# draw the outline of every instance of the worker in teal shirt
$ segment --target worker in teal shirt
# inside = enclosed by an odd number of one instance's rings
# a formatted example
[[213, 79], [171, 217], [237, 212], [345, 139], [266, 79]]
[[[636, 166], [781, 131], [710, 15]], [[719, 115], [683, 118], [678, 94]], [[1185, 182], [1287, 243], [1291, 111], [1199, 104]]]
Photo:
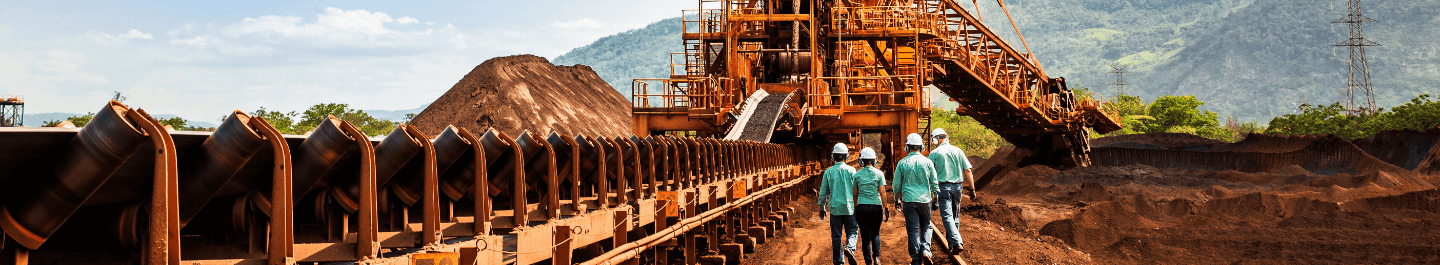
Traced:
[[[962, 252], [964, 248], [962, 238], [959, 233], [957, 215], [961, 206], [963, 185], [968, 180], [973, 185], [973, 175], [970, 170], [971, 166], [965, 153], [959, 148], [950, 144], [948, 136], [943, 129], [937, 128], [931, 132], [931, 138], [936, 147], [930, 152], [929, 157], [935, 167], [939, 183], [938, 206], [940, 213], [942, 224], [945, 230], [945, 237], [949, 244], [948, 249], [952, 255]], [[971, 192], [973, 200], [973, 188]]]
[[822, 183], [816, 198], [822, 209], [820, 213], [822, 221], [828, 211], [830, 216], [832, 243], [833, 262], [838, 265], [845, 265], [844, 256], [841, 249], [841, 237], [846, 236], [845, 250], [854, 251], [858, 233], [858, 226], [854, 215], [855, 195], [854, 196], [855, 182], [854, 176], [856, 169], [844, 163], [848, 158], [848, 148], [842, 143], [837, 143], [832, 150], [831, 154], [835, 164], [826, 170], [823, 175]]
[[909, 251], [912, 265], [930, 264], [932, 255], [930, 250], [931, 230], [931, 211], [937, 210], [933, 199], [939, 190], [936, 170], [930, 159], [920, 153], [924, 150], [924, 139], [918, 134], [912, 133], [907, 136], [905, 144], [908, 155], [897, 163], [894, 175], [893, 185], [894, 195], [897, 200], [897, 207], [901, 208], [906, 220], [906, 227], [909, 244]]
[[881, 223], [889, 220], [889, 211], [883, 208], [884, 204], [882, 196], [886, 182], [883, 172], [875, 167], [878, 158], [873, 148], [865, 147], [858, 153], [861, 167], [854, 176], [857, 188], [856, 210], [854, 215], [859, 226], [861, 242], [860, 246], [866, 265], [879, 265], [879, 260], [881, 240], [878, 236]]

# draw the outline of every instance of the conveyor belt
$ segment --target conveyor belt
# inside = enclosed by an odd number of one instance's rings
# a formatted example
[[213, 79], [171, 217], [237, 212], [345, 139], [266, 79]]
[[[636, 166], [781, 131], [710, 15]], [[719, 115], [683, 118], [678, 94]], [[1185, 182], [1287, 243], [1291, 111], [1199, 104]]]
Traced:
[[[708, 208], [707, 216], [760, 215], [740, 218], [745, 227], [727, 226], [726, 238], [734, 238], [735, 229], [753, 231], [805, 187], [792, 187], [819, 172], [820, 151], [813, 147], [667, 135], [614, 137], [525, 132], [513, 137], [494, 129], [477, 134], [453, 126], [434, 135], [402, 124], [385, 137], [369, 138], [348, 122], [331, 117], [306, 135], [280, 135], [264, 119], [235, 111], [213, 132], [168, 132], [144, 111], [111, 101], [83, 128], [0, 128], [0, 223], [6, 243], [0, 243], [0, 264], [276, 264], [359, 261], [369, 264], [405, 264], [422, 251], [471, 252], [463, 257], [485, 264], [531, 264], [565, 258], [578, 249], [604, 242], [626, 243], [626, 234], [646, 235], [666, 228], [666, 207], [686, 207], [687, 216]], [[695, 225], [670, 230], [687, 231]]]
[[726, 139], [752, 141], [766, 143], [770, 141], [776, 126], [782, 114], [785, 110], [785, 106], [791, 99], [791, 93], [762, 94], [764, 90], [759, 90], [747, 100], [740, 117], [741, 121], [736, 122], [727, 134]]

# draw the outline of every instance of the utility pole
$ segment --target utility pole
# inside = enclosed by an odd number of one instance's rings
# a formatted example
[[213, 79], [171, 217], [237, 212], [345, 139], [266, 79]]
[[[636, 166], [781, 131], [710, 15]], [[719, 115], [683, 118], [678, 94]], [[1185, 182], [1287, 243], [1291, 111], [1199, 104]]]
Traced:
[[1107, 63], [1107, 65], [1113, 69], [1110, 73], [1114, 73], [1116, 78], [1114, 83], [1108, 84], [1116, 87], [1116, 100], [1118, 100], [1119, 96], [1124, 94], [1124, 87], [1129, 83], [1124, 82], [1123, 75], [1126, 71], [1125, 69], [1131, 64], [1119, 65], [1111, 64]]
[[[1348, 46], [1350, 56], [1347, 86], [1347, 111], [1351, 113], [1373, 113], [1377, 111], [1370, 79], [1368, 65], [1365, 55], [1364, 46], [1381, 46], [1377, 43], [1364, 39], [1363, 34], [1363, 23], [1379, 21], [1361, 15], [1360, 0], [1348, 0], [1348, 15], [1332, 22], [1333, 23], [1348, 23], [1349, 38], [1332, 46]], [[1355, 104], [1355, 96], [1357, 89], [1365, 94], [1365, 105], [1358, 108]]]

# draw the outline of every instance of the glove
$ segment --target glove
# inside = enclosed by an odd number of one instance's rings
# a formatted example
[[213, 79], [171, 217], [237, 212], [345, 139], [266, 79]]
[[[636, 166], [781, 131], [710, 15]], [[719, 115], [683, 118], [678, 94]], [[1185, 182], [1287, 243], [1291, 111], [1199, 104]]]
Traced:
[[974, 189], [969, 189], [965, 190], [967, 191], [972, 201], [976, 200], [978, 198]]
[[890, 211], [887, 209], [882, 209], [883, 215], [882, 222], [888, 222], [888, 218], [890, 217]]
[[938, 203], [934, 202], [930, 202], [932, 203], [929, 203], [931, 207], [932, 211], [937, 211], [938, 209]]
[[819, 215], [820, 220], [825, 220], [826, 216], [828, 215], [826, 211], [822, 209], [818, 212], [820, 216]]

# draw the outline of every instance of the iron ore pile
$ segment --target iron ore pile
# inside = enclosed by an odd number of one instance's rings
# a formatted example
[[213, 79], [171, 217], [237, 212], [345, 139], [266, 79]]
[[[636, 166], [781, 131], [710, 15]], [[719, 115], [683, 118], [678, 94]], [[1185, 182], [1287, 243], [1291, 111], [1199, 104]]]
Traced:
[[543, 133], [556, 132], [561, 134], [615, 137], [631, 135], [630, 103], [628, 99], [606, 83], [590, 67], [582, 65], [568, 66], [553, 65], [545, 58], [532, 55], [517, 55], [490, 59], [477, 66], [454, 86], [415, 117], [409, 124], [427, 132], [443, 131], [449, 124], [477, 132], [493, 127], [510, 135], [518, 135], [524, 131]]
[[[1436, 187], [1440, 162], [1440, 128], [1427, 131], [1388, 131], [1371, 138], [1350, 141], [1330, 135], [1292, 136], [1253, 134], [1238, 142], [1228, 143], [1186, 134], [1157, 133], [1096, 138], [1092, 155], [1096, 166], [1059, 170], [1037, 165], [1012, 170], [982, 189], [980, 204], [1001, 204], [1022, 209], [1028, 232], [1042, 238], [1053, 237], [1090, 255], [1099, 264], [1260, 264], [1293, 263], [1436, 264], [1440, 259], [1440, 192]], [[979, 161], [979, 169], [999, 166], [1014, 149], [1005, 147], [988, 160]]]

